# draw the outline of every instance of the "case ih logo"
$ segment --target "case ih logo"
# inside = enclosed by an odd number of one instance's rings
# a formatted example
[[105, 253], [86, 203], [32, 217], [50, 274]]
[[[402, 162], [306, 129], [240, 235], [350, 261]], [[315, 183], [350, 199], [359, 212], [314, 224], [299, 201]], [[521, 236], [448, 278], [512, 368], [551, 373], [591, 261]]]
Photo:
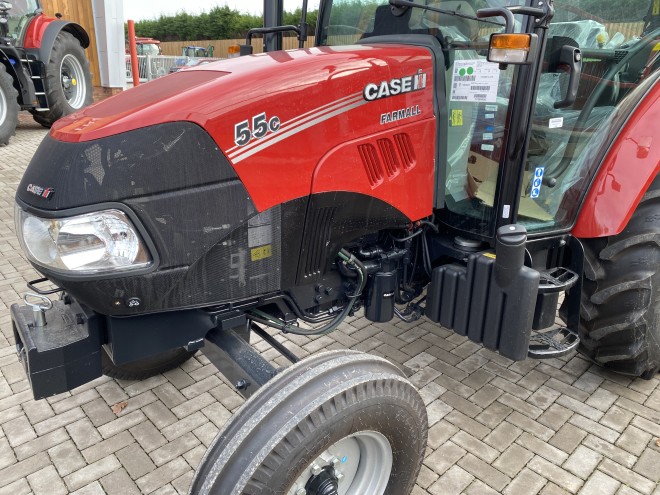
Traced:
[[363, 91], [364, 99], [368, 101], [373, 101], [379, 99], [424, 89], [426, 86], [426, 75], [420, 68], [415, 75], [396, 78], [389, 81], [383, 81], [379, 84], [371, 83], [366, 86]]
[[40, 186], [30, 184], [26, 187], [28, 192], [46, 199], [50, 200], [54, 193], [54, 188], [44, 188]]

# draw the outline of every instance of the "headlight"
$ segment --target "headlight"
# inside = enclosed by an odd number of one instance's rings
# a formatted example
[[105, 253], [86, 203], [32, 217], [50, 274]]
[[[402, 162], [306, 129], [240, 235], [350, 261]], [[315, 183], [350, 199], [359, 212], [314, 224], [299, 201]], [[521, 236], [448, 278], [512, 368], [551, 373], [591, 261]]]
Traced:
[[110, 273], [149, 267], [153, 261], [139, 235], [126, 214], [118, 210], [108, 210], [66, 218], [48, 219], [35, 216], [17, 206], [15, 215], [18, 238], [29, 259], [40, 266], [62, 272], [86, 274]]

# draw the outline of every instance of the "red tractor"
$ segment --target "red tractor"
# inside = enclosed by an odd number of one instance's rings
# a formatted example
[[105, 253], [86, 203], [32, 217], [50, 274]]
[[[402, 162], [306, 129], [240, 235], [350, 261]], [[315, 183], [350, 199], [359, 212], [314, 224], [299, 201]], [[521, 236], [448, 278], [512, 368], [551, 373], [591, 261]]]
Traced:
[[91, 75], [84, 51], [89, 45], [89, 36], [80, 25], [43, 15], [38, 0], [19, 0], [14, 4], [0, 0], [0, 145], [5, 145], [15, 132], [19, 110], [27, 110], [33, 114], [34, 120], [45, 127], [49, 127], [58, 119], [90, 104], [93, 97]]
[[[325, 335], [360, 310], [372, 323], [427, 318], [513, 360], [559, 357], [578, 348], [590, 359], [617, 372], [649, 378], [660, 369], [660, 15], [659, 0], [640, 0], [622, 10], [617, 2], [531, 1], [515, 6], [465, 0], [327, 0], [320, 3], [315, 48], [251, 55], [195, 67], [131, 90], [59, 121], [41, 144], [17, 189], [16, 230], [27, 257], [45, 278], [33, 282], [25, 305], [11, 307], [17, 347], [36, 398], [67, 391], [103, 374], [128, 379], [142, 378], [176, 366], [200, 349], [248, 401], [224, 428], [203, 459], [190, 489], [193, 494], [404, 495], [411, 492], [426, 449], [427, 421], [423, 400], [401, 372], [387, 361], [361, 353], [342, 351], [320, 353], [301, 361], [261, 326], [296, 335]], [[254, 332], [295, 364], [277, 370], [249, 345]], [[305, 27], [276, 27], [270, 1], [265, 27], [255, 31], [271, 36], [293, 28], [304, 40]]]

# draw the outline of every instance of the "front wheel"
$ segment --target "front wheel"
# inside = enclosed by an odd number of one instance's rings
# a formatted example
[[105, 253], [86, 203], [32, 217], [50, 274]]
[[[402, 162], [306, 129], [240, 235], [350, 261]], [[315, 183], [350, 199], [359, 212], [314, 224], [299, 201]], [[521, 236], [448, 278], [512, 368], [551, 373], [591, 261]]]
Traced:
[[8, 144], [10, 137], [14, 135], [18, 120], [18, 113], [20, 109], [17, 102], [18, 94], [17, 90], [13, 87], [13, 78], [8, 74], [4, 65], [0, 63], [0, 145], [4, 145]]
[[93, 97], [92, 79], [88, 61], [85, 57], [85, 53], [78, 39], [68, 32], [63, 31], [58, 34], [52, 49], [50, 58], [46, 66], [46, 93], [49, 110], [42, 112], [33, 111], [34, 120], [45, 127], [50, 127], [55, 121], [92, 103]]
[[253, 395], [232, 418], [215, 440], [200, 465], [191, 486], [191, 495], [381, 495], [388, 494], [407, 495], [412, 491], [423, 460], [427, 436], [427, 419], [425, 406], [417, 391], [394, 365], [378, 357], [350, 351], [332, 351], [310, 357], [289, 368], [274, 378]]
[[182, 364], [192, 357], [196, 353], [193, 351], [188, 351], [183, 348], [177, 348], [137, 361], [122, 365], [115, 365], [104, 347], [102, 349], [102, 373], [112, 378], [126, 380], [142, 380], [170, 370]]

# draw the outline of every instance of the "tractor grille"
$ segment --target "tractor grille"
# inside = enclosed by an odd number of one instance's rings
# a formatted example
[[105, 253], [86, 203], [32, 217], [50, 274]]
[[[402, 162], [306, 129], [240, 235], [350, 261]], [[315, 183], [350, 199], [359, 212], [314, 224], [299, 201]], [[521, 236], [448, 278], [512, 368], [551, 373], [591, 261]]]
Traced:
[[373, 189], [383, 184], [386, 176], [388, 180], [392, 180], [400, 174], [402, 170], [407, 171], [411, 170], [416, 164], [416, 158], [412, 142], [409, 135], [405, 133], [400, 133], [393, 136], [394, 142], [389, 138], [377, 139], [377, 147], [369, 143], [362, 144], [358, 146], [358, 151], [368, 178], [370, 184]]
[[303, 269], [303, 277], [313, 277], [319, 275], [324, 267], [323, 265], [326, 259], [326, 247], [330, 240], [332, 222], [336, 211], [336, 207], [326, 207], [313, 210], [309, 214], [307, 224], [305, 231], [309, 231], [309, 235], [306, 234], [302, 252], [303, 261], [302, 265]]

